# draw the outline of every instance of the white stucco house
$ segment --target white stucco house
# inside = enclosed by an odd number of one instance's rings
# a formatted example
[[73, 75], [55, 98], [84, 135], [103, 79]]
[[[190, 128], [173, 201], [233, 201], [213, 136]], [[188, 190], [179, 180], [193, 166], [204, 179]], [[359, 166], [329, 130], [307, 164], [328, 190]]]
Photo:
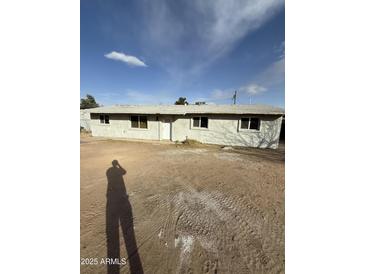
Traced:
[[203, 143], [236, 146], [256, 147], [265, 148], [278, 148], [282, 117], [284, 114], [284, 110], [280, 108], [266, 105], [152, 105], [148, 106], [126, 105], [115, 105], [111, 106], [89, 109], [90, 115], [90, 120], [89, 124], [93, 136], [98, 136], [114, 138], [129, 138], [155, 140], [183, 141], [187, 139], [193, 139]]

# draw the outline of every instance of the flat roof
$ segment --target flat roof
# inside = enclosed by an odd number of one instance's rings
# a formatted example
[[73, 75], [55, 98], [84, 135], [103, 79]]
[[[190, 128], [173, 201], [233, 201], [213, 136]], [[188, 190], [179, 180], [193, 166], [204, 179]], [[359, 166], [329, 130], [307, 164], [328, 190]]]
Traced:
[[157, 114], [176, 115], [199, 114], [253, 114], [276, 115], [284, 115], [284, 109], [277, 107], [266, 105], [213, 105], [208, 104], [204, 105], [119, 105], [107, 106], [90, 109], [87, 110], [91, 113], [98, 113], [121, 114]]

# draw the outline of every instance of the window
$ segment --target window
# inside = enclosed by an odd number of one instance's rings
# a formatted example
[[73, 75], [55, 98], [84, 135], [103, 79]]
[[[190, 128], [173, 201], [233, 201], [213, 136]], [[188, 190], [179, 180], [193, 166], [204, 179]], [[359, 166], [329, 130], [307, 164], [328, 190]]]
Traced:
[[241, 129], [248, 129], [249, 127], [249, 123], [250, 119], [248, 118], [242, 118], [241, 121]]
[[105, 115], [103, 114], [99, 116], [100, 120], [100, 123], [103, 124], [109, 124], [109, 115]]
[[259, 130], [259, 119], [257, 118], [251, 118], [250, 121], [250, 127], [248, 128], [255, 130]]
[[138, 120], [139, 122], [138, 116], [131, 116], [131, 126], [132, 128], [136, 128], [140, 127], [137, 125], [139, 125]]
[[259, 130], [260, 130], [260, 119], [258, 118], [248, 117], [244, 117], [246, 118], [241, 118], [240, 130], [241, 129]]
[[138, 128], [147, 129], [147, 116], [131, 116], [131, 127], [134, 128]]
[[196, 128], [208, 128], [208, 117], [193, 117], [193, 127]]
[[199, 127], [200, 123], [200, 117], [194, 117], [193, 120], [193, 127]]
[[145, 116], [139, 116], [140, 120], [140, 128], [144, 128], [147, 129], [147, 117]]
[[208, 117], [201, 117], [200, 121], [201, 119], [200, 127], [204, 128], [208, 128]]

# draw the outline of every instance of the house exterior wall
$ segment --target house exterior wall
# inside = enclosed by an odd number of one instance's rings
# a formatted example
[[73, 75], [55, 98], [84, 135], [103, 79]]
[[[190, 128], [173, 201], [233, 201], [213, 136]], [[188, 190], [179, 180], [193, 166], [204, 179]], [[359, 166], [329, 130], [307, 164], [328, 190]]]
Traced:
[[[161, 122], [166, 118], [170, 118], [172, 122], [171, 137], [171, 141], [182, 141], [187, 138], [196, 140], [203, 143], [236, 146], [256, 147], [265, 148], [278, 148], [282, 116], [278, 116], [268, 115], [208, 115], [200, 115], [208, 118], [208, 129], [204, 128], [193, 128], [192, 123], [192, 116], [181, 116], [147, 115], [148, 125], [148, 129], [136, 129], [131, 127], [130, 115], [120, 114], [109, 114], [110, 124], [101, 124], [99, 120], [99, 114], [91, 114], [90, 126], [92, 131], [93, 136], [128, 138], [155, 140], [161, 140], [162, 132]], [[242, 117], [256, 117], [260, 118], [261, 122], [259, 131], [251, 130], [241, 130], [239, 127], [239, 122]]]
[[90, 111], [88, 110], [80, 110], [80, 127], [82, 127], [88, 131], [90, 131], [91, 130], [90, 125]]
[[109, 120], [110, 124], [101, 124], [99, 118], [99, 114], [91, 114], [91, 119], [90, 123], [92, 134], [92, 136], [105, 137], [130, 138], [136, 139], [140, 139], [159, 140], [159, 121], [156, 121], [156, 115], [142, 115], [147, 117], [148, 129], [132, 128], [131, 126], [130, 115], [120, 114], [109, 114]]
[[[178, 118], [173, 122], [172, 139], [174, 141], [181, 141], [187, 138], [196, 140], [203, 143], [236, 146], [256, 147], [265, 148], [278, 148], [282, 116], [248, 115], [200, 115], [208, 118], [208, 129], [204, 128], [192, 128], [192, 116]], [[239, 129], [241, 117], [256, 117], [261, 119], [260, 131]]]

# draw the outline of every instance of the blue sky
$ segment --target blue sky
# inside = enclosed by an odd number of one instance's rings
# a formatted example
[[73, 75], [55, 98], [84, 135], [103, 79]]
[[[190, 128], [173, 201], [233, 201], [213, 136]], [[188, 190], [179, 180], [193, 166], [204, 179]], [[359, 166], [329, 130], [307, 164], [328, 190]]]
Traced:
[[81, 0], [81, 61], [80, 95], [92, 94], [102, 105], [121, 104], [173, 104], [178, 97], [186, 97], [189, 103], [197, 101], [219, 104], [231, 104], [234, 91], [238, 91], [237, 103], [244, 104], [251, 102], [255, 104], [267, 104], [284, 107], [284, 81], [285, 13], [283, 0], [217, 0], [213, 1], [199, 0], [156, 0], [152, 1], [144, 0]]

